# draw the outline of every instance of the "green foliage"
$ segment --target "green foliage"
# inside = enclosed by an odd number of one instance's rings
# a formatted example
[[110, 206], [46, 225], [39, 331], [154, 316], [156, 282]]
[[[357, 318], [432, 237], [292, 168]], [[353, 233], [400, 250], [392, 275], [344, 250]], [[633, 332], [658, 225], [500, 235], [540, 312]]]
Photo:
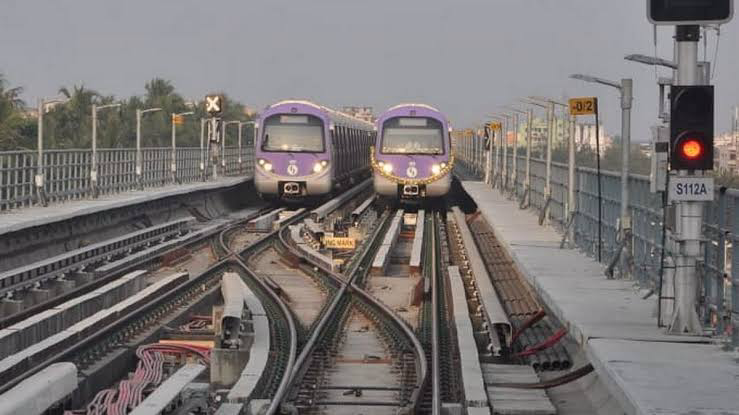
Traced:
[[31, 134], [35, 136], [36, 129], [34, 121], [24, 116], [23, 111], [25, 104], [19, 97], [23, 90], [22, 87], [9, 88], [6, 80], [0, 72], [0, 150], [26, 149], [30, 148], [25, 138]]
[[[620, 171], [621, 167], [622, 153], [622, 147], [620, 139], [616, 137], [611, 145], [606, 150], [601, 152], [601, 170]], [[637, 174], [649, 174], [651, 166], [651, 161], [649, 157], [641, 151], [638, 145], [632, 144], [631, 146], [629, 160], [629, 172]], [[576, 165], [580, 167], [586, 167], [595, 168], [597, 159], [595, 150], [590, 147], [581, 147], [576, 152]], [[552, 151], [552, 160], [557, 162], [566, 163], [568, 160], [568, 149], [566, 145], [561, 144], [554, 147]]]
[[[192, 111], [195, 113], [184, 117], [184, 124], [177, 126], [177, 146], [198, 146], [200, 141], [200, 118], [207, 118], [202, 101], [188, 105], [169, 80], [155, 78], [145, 84], [145, 93], [143, 97], [134, 96], [127, 99], [119, 99], [111, 95], [104, 95], [83, 85], [61, 88], [58, 93], [69, 100], [63, 104], [56, 105], [44, 115], [44, 148], [90, 148], [92, 137], [92, 104], [103, 105], [120, 102], [121, 106], [117, 108], [108, 108], [98, 111], [97, 136], [99, 148], [115, 148], [134, 147], [136, 138], [136, 109], [159, 108], [163, 110], [143, 114], [141, 127], [143, 147], [171, 146], [172, 114]], [[36, 149], [37, 120], [24, 112], [25, 104], [19, 98], [22, 88], [9, 88], [4, 78], [0, 73], [0, 150]], [[223, 119], [245, 121], [249, 120], [241, 103], [227, 97]], [[236, 140], [236, 126], [229, 126], [227, 133], [227, 146]], [[243, 136], [246, 143], [250, 138], [251, 128], [247, 128]]]

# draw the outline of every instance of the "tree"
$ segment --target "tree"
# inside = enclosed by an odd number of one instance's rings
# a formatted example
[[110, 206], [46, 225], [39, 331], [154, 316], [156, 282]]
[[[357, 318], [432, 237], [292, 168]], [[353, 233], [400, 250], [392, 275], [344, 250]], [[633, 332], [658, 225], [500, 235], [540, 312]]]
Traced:
[[9, 87], [4, 75], [0, 73], [0, 150], [7, 150], [30, 149], [36, 143], [30, 141], [28, 137], [34, 137], [36, 130], [35, 124], [23, 112], [25, 105], [24, 101], [20, 97], [23, 87]]
[[[66, 103], [54, 107], [44, 115], [44, 147], [49, 149], [90, 148], [92, 123], [91, 110], [93, 104], [104, 105], [120, 101], [122, 105], [119, 109], [108, 109], [98, 112], [97, 137], [99, 148], [130, 148], [135, 146], [136, 128], [136, 109], [161, 108], [161, 111], [147, 114], [142, 120], [142, 147], [169, 147], [171, 142], [171, 114], [192, 111], [193, 115], [185, 117], [185, 124], [177, 126], [177, 145], [183, 147], [189, 146], [198, 147], [200, 140], [200, 119], [208, 117], [204, 109], [204, 101], [188, 104], [169, 80], [156, 77], [145, 84], [145, 95], [120, 100], [111, 95], [104, 95], [83, 85], [60, 88], [59, 93], [69, 99]], [[6, 79], [0, 73], [0, 150], [34, 149], [36, 145], [36, 120], [24, 113], [24, 104], [20, 97], [22, 87], [9, 88]], [[225, 120], [245, 121], [249, 119], [245, 114], [243, 105], [224, 94], [225, 110], [221, 117]], [[236, 127], [229, 126], [227, 132], [227, 146], [235, 145]], [[251, 129], [246, 129], [243, 136], [246, 141]]]
[[63, 87], [59, 89], [59, 94], [67, 98], [67, 102], [55, 106], [44, 117], [44, 135], [45, 147], [52, 148], [89, 148], [91, 144], [91, 117], [90, 110], [93, 103], [99, 103], [100, 95], [95, 91], [87, 88], [83, 85], [75, 86], [71, 88]]

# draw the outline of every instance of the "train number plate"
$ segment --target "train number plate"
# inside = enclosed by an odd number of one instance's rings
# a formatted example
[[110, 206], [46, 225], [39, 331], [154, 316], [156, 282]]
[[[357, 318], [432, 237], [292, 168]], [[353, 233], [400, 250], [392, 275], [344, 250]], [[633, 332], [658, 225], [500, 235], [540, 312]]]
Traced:
[[669, 201], [714, 201], [714, 179], [711, 177], [687, 177], [671, 176], [669, 179]]

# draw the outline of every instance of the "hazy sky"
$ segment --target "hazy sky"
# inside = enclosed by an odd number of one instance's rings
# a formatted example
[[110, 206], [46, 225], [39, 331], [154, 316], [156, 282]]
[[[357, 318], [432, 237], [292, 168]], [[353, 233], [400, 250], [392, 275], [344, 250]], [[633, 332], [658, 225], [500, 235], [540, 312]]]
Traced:
[[[626, 53], [654, 54], [653, 31], [645, 16], [645, 0], [264, 0], [217, 1], [211, 0], [3, 0], [0, 15], [0, 70], [13, 85], [23, 85], [29, 105], [41, 95], [54, 95], [60, 86], [84, 83], [87, 87], [121, 96], [143, 93], [145, 81], [157, 76], [172, 80], [179, 91], [188, 98], [199, 98], [209, 91], [222, 90], [257, 109], [283, 98], [308, 98], [329, 106], [372, 105], [377, 113], [399, 102], [422, 101], [436, 106], [448, 115], [456, 127], [467, 127], [483, 120], [485, 115], [526, 95], [562, 96], [596, 95], [601, 98], [602, 117], [610, 134], [619, 133], [620, 121], [617, 90], [567, 79], [569, 73], [582, 72], [613, 79], [632, 76], [635, 83], [633, 139], [646, 140], [656, 117], [657, 91], [654, 68], [622, 60]], [[717, 132], [729, 129], [732, 109], [739, 101], [739, 24], [736, 20], [722, 27], [716, 72], [717, 98]], [[658, 54], [669, 58], [672, 54], [672, 28], [659, 28]], [[717, 37], [709, 35], [708, 60], [713, 60]]]

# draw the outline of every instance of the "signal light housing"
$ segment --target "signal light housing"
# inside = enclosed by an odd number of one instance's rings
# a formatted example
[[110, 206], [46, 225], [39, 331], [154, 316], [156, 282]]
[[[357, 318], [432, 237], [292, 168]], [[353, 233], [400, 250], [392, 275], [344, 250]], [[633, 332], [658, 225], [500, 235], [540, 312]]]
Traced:
[[670, 170], [713, 170], [714, 94], [713, 86], [672, 86], [671, 91], [670, 152]]
[[725, 23], [731, 20], [733, 16], [733, 0], [648, 0], [647, 5], [647, 12], [649, 21], [654, 24], [669, 25], [687, 25], [714, 24]]

